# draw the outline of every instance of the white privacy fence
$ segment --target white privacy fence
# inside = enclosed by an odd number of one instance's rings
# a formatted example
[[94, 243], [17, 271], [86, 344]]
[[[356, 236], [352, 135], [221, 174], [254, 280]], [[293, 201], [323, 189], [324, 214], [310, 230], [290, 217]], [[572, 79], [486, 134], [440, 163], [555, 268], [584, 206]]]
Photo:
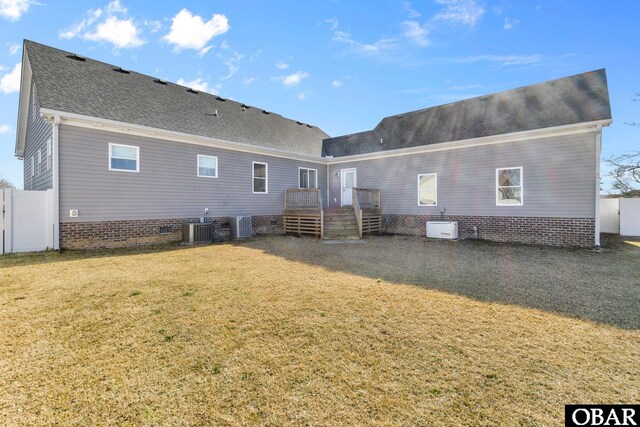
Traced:
[[600, 201], [600, 231], [606, 233], [619, 234], [625, 236], [640, 236], [640, 198], [602, 198]]
[[53, 190], [41, 191], [27, 191], [8, 189], [0, 190], [1, 223], [0, 254], [7, 253], [39, 251], [53, 247], [54, 226], [53, 221]]

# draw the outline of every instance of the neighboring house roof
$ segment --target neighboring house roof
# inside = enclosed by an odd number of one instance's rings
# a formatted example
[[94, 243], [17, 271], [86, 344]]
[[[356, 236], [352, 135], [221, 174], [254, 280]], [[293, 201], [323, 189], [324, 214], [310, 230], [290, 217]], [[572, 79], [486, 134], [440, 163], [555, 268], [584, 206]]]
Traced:
[[115, 71], [118, 67], [90, 59], [78, 60], [69, 58], [70, 53], [44, 45], [25, 40], [24, 48], [37, 89], [38, 98], [42, 108], [195, 135], [288, 151], [294, 153], [320, 156], [322, 140], [329, 136], [317, 127], [294, 121], [277, 114], [202, 92], [192, 93], [185, 87], [172, 83], [154, 83], [155, 78], [132, 71], [126, 73]]
[[323, 155], [337, 157], [441, 143], [567, 125], [611, 119], [610, 106], [605, 69], [601, 69], [555, 80], [421, 110], [384, 118], [373, 130], [369, 131], [325, 139], [323, 145]]

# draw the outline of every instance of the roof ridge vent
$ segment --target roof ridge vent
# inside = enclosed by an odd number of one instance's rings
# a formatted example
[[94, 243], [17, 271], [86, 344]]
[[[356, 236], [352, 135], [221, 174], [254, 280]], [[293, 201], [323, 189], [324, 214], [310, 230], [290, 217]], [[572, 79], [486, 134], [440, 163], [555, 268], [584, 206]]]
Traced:
[[272, 114], [270, 112], [266, 110], [262, 110], [263, 115], [264, 114], [268, 114], [266, 115]]
[[299, 125], [303, 125], [305, 124], [299, 121], [297, 121], [295, 122]]
[[215, 99], [222, 102], [226, 102], [226, 99], [223, 98], [219, 96], [218, 95]]
[[130, 71], [122, 68], [120, 67], [115, 67], [117, 68], [113, 68], [113, 71], [124, 74], [130, 74]]
[[215, 113], [205, 113], [205, 115], [209, 116], [218, 117], [218, 111], [217, 109], [213, 112]]
[[70, 54], [66, 55], [67, 58], [82, 62], [86, 61], [86, 58], [83, 57], [76, 54]]
[[309, 124], [307, 124], [305, 125], [309, 128], [313, 128], [313, 126]]
[[188, 88], [186, 91], [193, 94], [198, 94], [199, 92], [191, 88]]
[[251, 107], [245, 104], [242, 104], [241, 106], [243, 110], [244, 111], [245, 111], [250, 108], [251, 108]]
[[153, 80], [153, 82], [159, 84], [163, 85], [167, 85], [169, 83], [166, 81], [162, 80], [158, 78], [157, 78]]

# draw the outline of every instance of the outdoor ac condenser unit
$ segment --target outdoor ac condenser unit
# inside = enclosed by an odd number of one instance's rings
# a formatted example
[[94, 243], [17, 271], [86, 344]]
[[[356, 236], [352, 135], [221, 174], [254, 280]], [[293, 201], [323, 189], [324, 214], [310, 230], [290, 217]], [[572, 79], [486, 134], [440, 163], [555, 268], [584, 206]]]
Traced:
[[183, 240], [183, 244], [210, 243], [212, 238], [212, 223], [189, 223], [187, 224], [183, 224], [182, 228]]
[[449, 239], [458, 239], [458, 222], [452, 221], [453, 222], [441, 221], [427, 221], [426, 226], [426, 237], [430, 238]]
[[232, 218], [230, 222], [231, 233], [231, 237], [234, 239], [247, 238], [252, 237], [253, 233], [252, 226], [252, 216], [237, 216]]

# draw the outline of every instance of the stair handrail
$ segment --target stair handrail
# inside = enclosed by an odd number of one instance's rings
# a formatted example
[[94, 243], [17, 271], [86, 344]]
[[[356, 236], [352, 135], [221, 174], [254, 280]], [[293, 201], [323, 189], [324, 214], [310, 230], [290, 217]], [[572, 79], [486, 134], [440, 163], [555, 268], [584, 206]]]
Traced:
[[362, 210], [358, 198], [358, 189], [354, 187], [352, 190], [352, 204], [356, 218], [357, 223], [358, 227], [359, 238], [362, 239], [363, 235], [362, 216]]

